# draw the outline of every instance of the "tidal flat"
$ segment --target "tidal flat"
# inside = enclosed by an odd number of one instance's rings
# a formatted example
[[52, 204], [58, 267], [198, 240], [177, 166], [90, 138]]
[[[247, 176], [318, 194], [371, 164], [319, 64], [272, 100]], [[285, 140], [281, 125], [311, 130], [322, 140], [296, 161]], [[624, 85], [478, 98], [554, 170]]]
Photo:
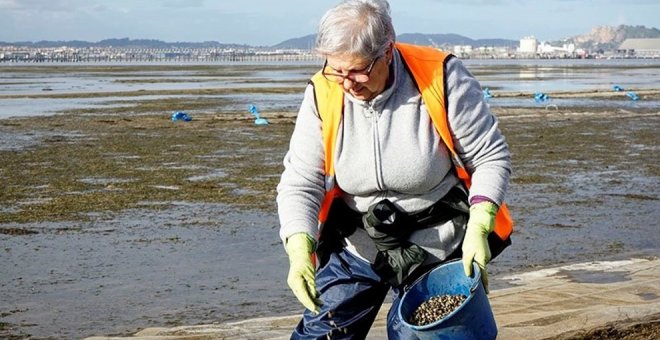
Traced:
[[[230, 74], [242, 76], [221, 86], [197, 81], [194, 89], [184, 82], [189, 72], [212, 73], [215, 77], [219, 71], [210, 66], [171, 69], [166, 65], [152, 68], [138, 66], [75, 71], [89, 76], [66, 78], [67, 70], [14, 73], [16, 80], [44, 77], [60, 72], [51, 84], [53, 91], [42, 91], [43, 84], [0, 85], [0, 100], [44, 99], [42, 115], [16, 115], [0, 120], [0, 179], [2, 183], [0, 202], [0, 338], [79, 338], [95, 335], [128, 335], [142, 328], [220, 322], [251, 317], [297, 313], [300, 308], [286, 285], [287, 260], [278, 235], [275, 192], [305, 81], [293, 86], [287, 82], [314, 71], [313, 66], [233, 67]], [[599, 106], [533, 104], [529, 107], [503, 106], [490, 102], [513, 153], [514, 172], [507, 200], [516, 223], [512, 246], [490, 265], [492, 289], [509, 284], [497, 279], [505, 274], [564, 263], [635, 257], [657, 257], [660, 253], [657, 229], [660, 218], [660, 157], [657, 133], [660, 129], [660, 106], [632, 104], [618, 93], [607, 92], [610, 85], [583, 91], [597, 94], [595, 103], [610, 102]], [[155, 79], [154, 72], [170, 80], [175, 73], [179, 89], [115, 89], [127, 83], [97, 82], [94, 73], [112, 72], [110, 79]], [[49, 100], [78, 101], [107, 90], [113, 94], [97, 105], [66, 106], [47, 113]], [[270, 125], [256, 126], [246, 106], [255, 102]], [[171, 121], [173, 106], [191, 113], [192, 122]], [[656, 104], [659, 88], [638, 89], [645, 101]], [[283, 88], [274, 89], [264, 84], [270, 81], [284, 81]], [[117, 98], [127, 100], [121, 108], [116, 106]], [[244, 91], [241, 96], [223, 91]], [[163, 84], [144, 82], [147, 87]], [[269, 79], [263, 84], [253, 79]]]

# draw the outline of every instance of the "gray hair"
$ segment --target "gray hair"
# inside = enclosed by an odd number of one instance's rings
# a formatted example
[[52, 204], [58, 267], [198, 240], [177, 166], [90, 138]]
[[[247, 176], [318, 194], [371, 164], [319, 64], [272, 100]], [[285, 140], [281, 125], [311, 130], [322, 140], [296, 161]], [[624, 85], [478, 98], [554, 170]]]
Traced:
[[316, 52], [323, 56], [342, 54], [357, 55], [368, 59], [372, 59], [384, 55], [389, 45], [395, 41], [395, 33], [392, 23], [389, 3], [385, 0], [346, 0], [326, 12], [320, 22], [318, 33], [316, 39]]

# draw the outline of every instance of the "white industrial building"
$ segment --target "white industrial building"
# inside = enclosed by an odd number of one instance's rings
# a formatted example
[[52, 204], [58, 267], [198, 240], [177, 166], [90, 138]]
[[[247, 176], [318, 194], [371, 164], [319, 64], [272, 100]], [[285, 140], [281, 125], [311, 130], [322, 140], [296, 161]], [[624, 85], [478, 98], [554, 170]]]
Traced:
[[653, 57], [657, 58], [660, 57], [660, 38], [647, 38], [645, 39], [640, 38], [636, 39], [626, 39], [619, 47], [617, 51], [619, 54], [623, 54], [628, 56], [643, 57]]
[[560, 47], [551, 45], [545, 42], [543, 42], [537, 46], [537, 52], [543, 54], [571, 54], [576, 52], [576, 46], [572, 43], [568, 44], [564, 44]]
[[468, 54], [472, 53], [473, 49], [474, 48], [470, 45], [455, 45], [453, 49], [455, 54], [461, 55], [464, 54]]
[[537, 52], [538, 46], [538, 42], [534, 36], [527, 36], [529, 37], [525, 37], [520, 40], [520, 44], [518, 52], [524, 54], [534, 54]]

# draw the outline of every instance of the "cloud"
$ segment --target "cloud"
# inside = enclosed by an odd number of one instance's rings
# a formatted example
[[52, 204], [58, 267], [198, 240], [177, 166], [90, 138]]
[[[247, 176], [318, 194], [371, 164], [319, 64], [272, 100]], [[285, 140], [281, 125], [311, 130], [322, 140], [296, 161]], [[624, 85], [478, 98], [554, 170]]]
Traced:
[[[510, 6], [510, 5], [517, 6], [537, 5], [537, 3], [523, 0], [465, 0], [461, 1], [451, 0], [431, 0], [432, 2], [439, 3], [443, 3], [453, 5], [482, 6], [484, 5], [495, 6], [499, 6], [503, 5]], [[624, 2], [620, 0], [600, 0], [600, 5], [616, 4], [633, 5], [658, 5], [657, 0], [628, 0]], [[538, 4], [538, 6], [545, 6], [554, 3], [571, 3], [583, 5], [590, 5], [590, 0], [547, 0], [546, 1]], [[592, 4], [595, 6], [598, 4]]]
[[88, 7], [90, 3], [94, 4], [94, 1], [74, 0], [0, 0], [0, 9], [7, 10], [33, 12], [41, 12], [45, 11], [52, 12], [66, 12], [74, 10], [81, 7]]
[[9, 10], [18, 9], [20, 6], [17, 0], [0, 0], [0, 9], [5, 10]]
[[92, 6], [91, 9], [94, 12], [99, 12], [108, 11], [109, 9], [105, 5], [101, 4], [96, 4]]
[[507, 4], [511, 2], [511, 0], [464, 0], [459, 2], [454, 0], [432, 0], [432, 2], [443, 3], [454, 5], [480, 6], [485, 5], [495, 6], [498, 5], [503, 5]]
[[164, 2], [162, 6], [164, 7], [171, 8], [193, 8], [204, 7], [204, 0], [169, 0]]

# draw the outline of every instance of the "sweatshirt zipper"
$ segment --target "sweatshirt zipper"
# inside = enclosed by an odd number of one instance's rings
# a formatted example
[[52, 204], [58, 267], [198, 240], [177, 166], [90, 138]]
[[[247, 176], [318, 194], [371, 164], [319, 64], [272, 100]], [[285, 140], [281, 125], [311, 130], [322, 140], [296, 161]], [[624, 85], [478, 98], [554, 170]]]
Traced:
[[369, 106], [368, 111], [371, 116], [372, 124], [372, 128], [374, 160], [376, 184], [378, 190], [383, 192], [384, 188], [382, 169], [381, 151], [380, 148], [378, 128], [378, 116], [377, 112], [373, 108], [373, 106]]

